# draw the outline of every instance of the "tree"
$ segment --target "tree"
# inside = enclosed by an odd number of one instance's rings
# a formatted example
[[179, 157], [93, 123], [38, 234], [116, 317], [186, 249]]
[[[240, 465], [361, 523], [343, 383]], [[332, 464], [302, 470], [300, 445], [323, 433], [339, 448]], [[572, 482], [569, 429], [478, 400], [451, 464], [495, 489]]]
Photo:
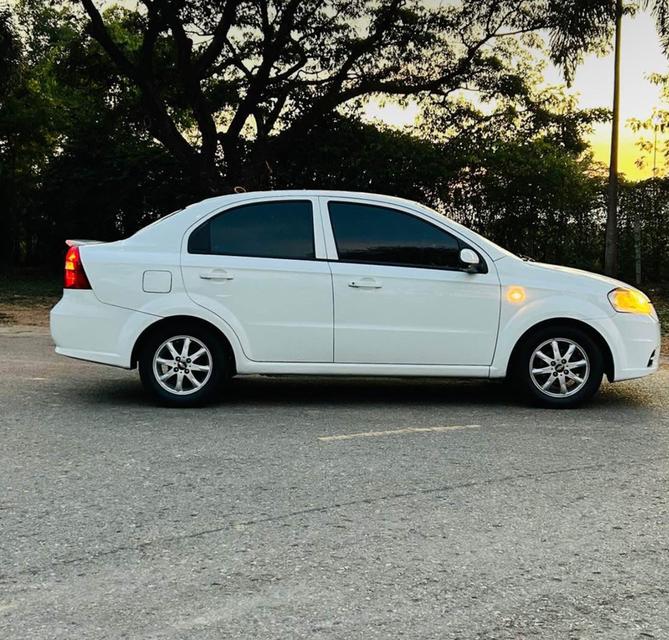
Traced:
[[0, 8], [0, 60], [4, 61], [0, 66], [0, 210], [0, 267], [11, 263], [16, 253], [14, 227], [14, 178], [16, 171], [16, 159], [13, 148], [11, 132], [14, 116], [14, 97], [15, 91], [20, 82], [22, 53], [18, 35], [10, 13], [7, 9]]
[[[240, 184], [250, 188], [269, 185], [273, 145], [300, 137], [330, 115], [372, 95], [448, 98], [461, 90], [482, 91], [495, 97], [525, 92], [524, 78], [514, 72], [505, 43], [544, 29], [550, 32], [552, 56], [570, 74], [584, 49], [600, 46], [610, 24], [581, 11], [582, 1], [532, 0], [479, 0], [456, 3], [431, 3], [413, 0], [141, 0], [142, 11], [126, 12], [122, 28], [109, 10], [101, 12], [93, 0], [79, 0], [87, 18], [86, 31], [105, 49], [123, 81], [138, 90], [151, 134], [191, 171], [193, 182], [202, 193], [219, 191]], [[160, 76], [158, 60], [168, 65]]]
[[19, 265], [62, 265], [64, 238], [83, 235], [103, 239], [114, 239], [133, 232], [140, 226], [196, 198], [180, 164], [146, 132], [144, 117], [135, 92], [118, 90], [117, 77], [108, 57], [95, 41], [83, 37], [70, 12], [44, 2], [27, 1], [16, 3], [13, 13], [0, 22], [0, 44], [6, 64], [0, 66], [0, 181], [0, 271]]

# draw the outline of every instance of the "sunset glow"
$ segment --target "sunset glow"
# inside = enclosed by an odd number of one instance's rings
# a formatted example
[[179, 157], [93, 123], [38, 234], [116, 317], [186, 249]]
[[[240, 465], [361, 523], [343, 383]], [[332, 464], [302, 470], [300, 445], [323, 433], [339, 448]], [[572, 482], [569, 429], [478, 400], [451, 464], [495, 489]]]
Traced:
[[[630, 118], [646, 119], [651, 116], [654, 108], [662, 106], [659, 88], [651, 84], [648, 78], [651, 73], [669, 73], [669, 63], [661, 48], [651, 13], [639, 11], [634, 17], [628, 16], [623, 21], [621, 81], [621, 121], [619, 169], [630, 180], [640, 180], [652, 176], [653, 168], [650, 162], [640, 169], [635, 163], [641, 154], [637, 146], [640, 135], [633, 132], [628, 124]], [[570, 91], [579, 96], [579, 106], [583, 108], [611, 107], [613, 87], [613, 55], [601, 57], [590, 55], [578, 69]], [[412, 125], [420, 111], [415, 104], [403, 107], [392, 101], [370, 100], [363, 109], [364, 117], [372, 121], [379, 120], [393, 126], [404, 127]], [[610, 152], [610, 122], [597, 125], [589, 139], [594, 159], [608, 167]], [[564, 80], [558, 69], [549, 64], [545, 72], [546, 85], [564, 84]], [[658, 172], [662, 173], [666, 163], [660, 152], [667, 138], [667, 133], [658, 135]]]
[[[648, 76], [652, 73], [668, 73], [669, 67], [666, 56], [662, 52], [652, 16], [646, 12], [640, 12], [634, 17], [627, 17], [623, 20], [621, 80], [621, 120], [619, 168], [629, 179], [638, 180], [652, 176], [652, 166], [647, 166], [642, 170], [635, 166], [635, 160], [641, 155], [636, 145], [639, 136], [633, 133], [627, 124], [630, 118], [650, 118], [654, 107], [661, 107], [659, 88], [649, 83]], [[603, 57], [589, 56], [577, 71], [573, 89], [580, 96], [579, 105], [584, 108], [611, 106], [613, 87], [613, 55]], [[608, 166], [610, 150], [610, 123], [602, 123], [596, 127], [590, 140], [595, 159]], [[561, 82], [558, 70], [548, 68], [545, 79], [551, 83]], [[664, 161], [658, 153], [658, 167], [664, 167]]]

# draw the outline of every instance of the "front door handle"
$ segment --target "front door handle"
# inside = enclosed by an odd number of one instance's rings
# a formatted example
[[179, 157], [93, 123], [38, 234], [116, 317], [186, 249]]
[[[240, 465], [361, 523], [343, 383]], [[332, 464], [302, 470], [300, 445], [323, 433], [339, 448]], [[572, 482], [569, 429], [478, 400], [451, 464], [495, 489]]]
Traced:
[[202, 279], [207, 280], [226, 281], [233, 280], [234, 276], [231, 275], [226, 271], [222, 269], [214, 269], [209, 271], [200, 273], [199, 276]]
[[382, 284], [378, 281], [373, 278], [362, 278], [358, 280], [349, 281], [348, 286], [353, 288], [368, 289], [378, 289], [382, 288]]

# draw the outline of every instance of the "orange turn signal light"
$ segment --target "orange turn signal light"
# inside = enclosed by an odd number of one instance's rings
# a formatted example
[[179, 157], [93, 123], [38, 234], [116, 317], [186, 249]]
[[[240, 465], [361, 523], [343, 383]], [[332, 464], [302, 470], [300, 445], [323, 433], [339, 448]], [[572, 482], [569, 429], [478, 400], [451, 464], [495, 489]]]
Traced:
[[526, 298], [526, 293], [524, 288], [520, 286], [515, 285], [508, 288], [506, 293], [506, 297], [509, 302], [516, 304], [522, 303]]

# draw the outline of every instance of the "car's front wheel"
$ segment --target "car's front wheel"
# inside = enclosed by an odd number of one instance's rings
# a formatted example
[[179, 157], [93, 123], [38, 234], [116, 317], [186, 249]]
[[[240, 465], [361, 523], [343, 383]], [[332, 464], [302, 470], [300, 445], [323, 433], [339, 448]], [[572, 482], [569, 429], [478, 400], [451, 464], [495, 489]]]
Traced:
[[522, 390], [537, 404], [551, 408], [571, 408], [581, 404], [592, 397], [600, 386], [604, 370], [604, 361], [601, 349], [588, 333], [576, 327], [555, 325], [546, 327], [531, 334], [522, 344], [515, 362], [515, 378]]
[[228, 360], [220, 337], [213, 331], [205, 327], [195, 326], [190, 328], [166, 327], [155, 332], [144, 342], [139, 353], [138, 366], [141, 380], [146, 390], [161, 404], [178, 407], [198, 406], [211, 400], [229, 374]]

